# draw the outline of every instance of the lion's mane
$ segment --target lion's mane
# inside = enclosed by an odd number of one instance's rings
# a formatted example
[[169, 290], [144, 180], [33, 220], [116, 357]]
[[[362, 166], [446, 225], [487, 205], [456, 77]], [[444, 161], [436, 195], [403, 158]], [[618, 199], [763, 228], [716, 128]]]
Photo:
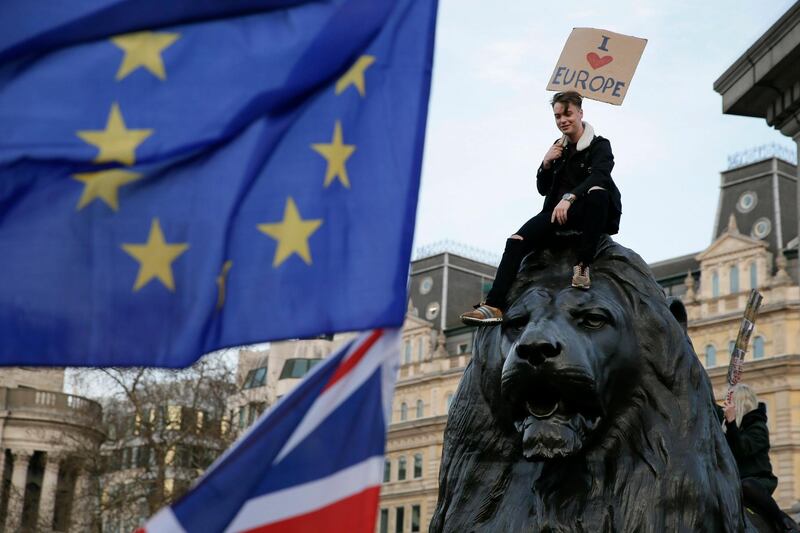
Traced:
[[[741, 503], [738, 473], [714, 412], [711, 384], [674, 312], [683, 310], [679, 302], [672, 308], [642, 258], [606, 237], [601, 242], [592, 272], [593, 281], [603, 279], [616, 286], [631, 314], [640, 364], [639, 380], [592, 443], [574, 457], [535, 461], [523, 459], [521, 440], [510, 419], [510, 409], [500, 395], [500, 378], [505, 358], [500, 349], [501, 329], [495, 326], [478, 329], [471, 362], [466, 369], [452, 407], [445, 432], [438, 502], [430, 527], [431, 532], [495, 531], [500, 532], [533, 532], [618, 531], [622, 532], [709, 531], [741, 532], [747, 528]], [[538, 251], [527, 258], [508, 299], [512, 302], [524, 294], [543, 267], [567, 269], [576, 258], [569, 248]]]

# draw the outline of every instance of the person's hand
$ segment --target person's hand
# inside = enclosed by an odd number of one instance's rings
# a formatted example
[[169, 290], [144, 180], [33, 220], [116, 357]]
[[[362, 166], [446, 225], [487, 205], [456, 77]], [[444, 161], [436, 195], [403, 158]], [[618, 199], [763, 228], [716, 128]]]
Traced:
[[566, 224], [567, 218], [567, 213], [572, 204], [566, 200], [561, 200], [557, 205], [554, 210], [551, 216], [551, 223], [556, 222], [560, 225]]
[[552, 164], [552, 162], [560, 158], [563, 152], [563, 148], [559, 140], [549, 148], [545, 155], [543, 159], [542, 164], [545, 169], [549, 169]]
[[726, 400], [723, 406], [724, 415], [727, 422], [733, 422], [736, 418], [736, 408], [734, 403], [732, 399], [730, 401]]

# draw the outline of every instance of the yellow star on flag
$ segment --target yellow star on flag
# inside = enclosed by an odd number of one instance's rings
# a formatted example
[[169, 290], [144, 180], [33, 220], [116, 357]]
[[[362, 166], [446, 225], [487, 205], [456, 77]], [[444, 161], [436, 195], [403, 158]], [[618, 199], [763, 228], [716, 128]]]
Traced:
[[116, 75], [116, 80], [119, 81], [138, 68], [143, 67], [163, 81], [166, 77], [165, 69], [161, 55], [164, 49], [170, 46], [181, 36], [177, 33], [159, 33], [147, 31], [143, 31], [116, 36], [111, 38], [112, 43], [124, 51], [123, 60]]
[[361, 97], [365, 97], [365, 81], [364, 74], [366, 69], [374, 63], [376, 57], [369, 55], [361, 55], [353, 65], [337, 82], [335, 88], [335, 94], [339, 95], [351, 85], [355, 86]]
[[217, 309], [222, 308], [224, 304], [225, 300], [226, 292], [226, 284], [227, 276], [229, 272], [232, 267], [232, 261], [228, 259], [223, 265], [221, 273], [216, 277], [216, 282], [218, 289]]
[[143, 175], [119, 169], [111, 169], [102, 171], [89, 173], [82, 173], [73, 175], [74, 179], [85, 184], [84, 189], [78, 204], [76, 210], [80, 210], [91, 202], [96, 199], [101, 199], [114, 211], [118, 211], [118, 191], [120, 187], [138, 179]]
[[139, 145], [153, 133], [153, 129], [127, 129], [118, 104], [114, 103], [111, 108], [105, 130], [80, 130], [75, 133], [87, 143], [95, 146], [100, 150], [94, 162], [98, 163], [115, 161], [129, 166], [135, 164], [135, 151]]
[[260, 231], [278, 241], [277, 247], [273, 262], [273, 267], [277, 268], [294, 253], [300, 256], [307, 265], [312, 264], [311, 254], [308, 244], [308, 239], [322, 225], [323, 219], [302, 219], [293, 198], [289, 197], [286, 203], [282, 222], [276, 223], [260, 224], [256, 225]]
[[169, 290], [174, 291], [174, 285], [171, 264], [175, 260], [189, 248], [188, 244], [184, 243], [169, 244], [165, 242], [164, 236], [157, 217], [152, 222], [147, 242], [143, 244], [123, 244], [121, 248], [140, 263], [138, 275], [132, 291], [137, 291], [155, 277]]
[[328, 144], [322, 143], [313, 144], [310, 146], [327, 160], [327, 167], [324, 185], [327, 188], [336, 176], [340, 181], [345, 188], [350, 188], [350, 185], [345, 164], [347, 160], [353, 153], [356, 149], [356, 145], [351, 145], [343, 144], [341, 122], [336, 120], [332, 141]]

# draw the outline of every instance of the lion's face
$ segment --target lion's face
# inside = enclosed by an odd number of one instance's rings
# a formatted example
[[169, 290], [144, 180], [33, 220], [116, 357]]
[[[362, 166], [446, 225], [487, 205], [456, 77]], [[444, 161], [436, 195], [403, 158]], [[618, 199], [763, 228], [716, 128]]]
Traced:
[[574, 246], [578, 241], [566, 235], [553, 240], [552, 247], [534, 251], [526, 257], [509, 292], [510, 303], [502, 327], [480, 327], [476, 333], [473, 357], [465, 372], [447, 421], [441, 466], [439, 499], [430, 529], [437, 533], [472, 531], [746, 531], [738, 471], [715, 414], [711, 384], [685, 333], [685, 310], [680, 302], [667, 300], [645, 262], [634, 253], [603, 236], [593, 264], [591, 290], [570, 289], [570, 271], [576, 260]]
[[505, 359], [502, 372], [501, 393], [513, 410], [512, 417], [522, 439], [523, 453], [527, 459], [545, 459], [570, 456], [586, 448], [588, 443], [602, 432], [603, 423], [626, 397], [638, 377], [640, 364], [635, 333], [628, 326], [632, 321], [626, 299], [609, 283], [597, 278], [589, 291], [570, 288], [568, 277], [552, 274], [557, 268], [540, 273], [526, 291], [510, 305], [503, 324], [501, 346]]

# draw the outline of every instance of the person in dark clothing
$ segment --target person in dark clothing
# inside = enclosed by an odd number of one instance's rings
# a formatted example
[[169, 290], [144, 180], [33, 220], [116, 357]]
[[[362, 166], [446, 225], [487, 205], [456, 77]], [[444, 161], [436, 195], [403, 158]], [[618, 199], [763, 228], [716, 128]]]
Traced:
[[502, 322], [503, 312], [506, 306], [506, 296], [515, 278], [523, 257], [536, 248], [544, 246], [562, 230], [577, 230], [580, 234], [577, 252], [578, 263], [573, 269], [572, 288], [590, 289], [589, 266], [593, 261], [601, 235], [605, 233], [611, 235], [618, 233], [621, 214], [621, 194], [610, 176], [615, 162], [609, 140], [595, 134], [591, 125], [583, 121], [582, 98], [576, 91], [556, 93], [551, 102], [556, 123], [563, 135], [547, 151], [537, 173], [537, 191], [545, 197], [542, 211], [524, 224], [507, 242], [493, 285], [484, 303], [477, 305], [475, 309], [461, 315], [461, 319], [465, 324], [476, 325]]
[[734, 387], [731, 400], [723, 405], [726, 438], [737, 464], [742, 484], [742, 492], [744, 504], [774, 523], [782, 531], [797, 531], [796, 526], [780, 509], [771, 495], [775, 491], [778, 481], [773, 473], [768, 453], [770, 448], [769, 435], [767, 424], [766, 404], [758, 402], [755, 392], [745, 384], [739, 384]]

